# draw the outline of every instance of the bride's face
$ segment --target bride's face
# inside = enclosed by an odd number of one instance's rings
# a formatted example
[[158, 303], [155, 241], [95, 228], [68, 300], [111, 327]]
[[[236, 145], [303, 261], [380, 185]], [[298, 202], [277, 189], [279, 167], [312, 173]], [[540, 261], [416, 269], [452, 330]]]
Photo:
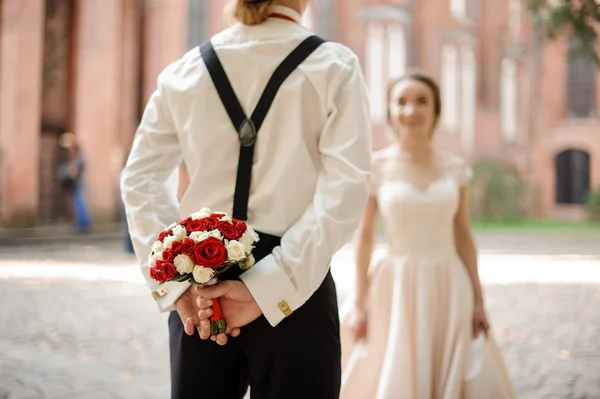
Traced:
[[390, 102], [390, 118], [399, 136], [407, 135], [416, 136], [423, 139], [429, 139], [433, 131], [436, 120], [434, 98], [434, 94], [431, 88], [426, 84], [417, 80], [408, 78], [400, 81], [391, 89]]

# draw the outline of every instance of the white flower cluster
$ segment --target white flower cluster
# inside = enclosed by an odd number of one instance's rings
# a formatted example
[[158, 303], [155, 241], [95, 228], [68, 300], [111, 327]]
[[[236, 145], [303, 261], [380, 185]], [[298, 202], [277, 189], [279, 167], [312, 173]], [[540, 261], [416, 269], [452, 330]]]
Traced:
[[200, 242], [205, 240], [205, 239], [209, 237], [213, 237], [218, 239], [222, 241], [223, 237], [220, 231], [216, 229], [214, 229], [210, 231], [200, 231], [192, 232], [189, 237], [190, 238], [196, 242]]
[[188, 237], [186, 228], [181, 225], [177, 225], [172, 228], [172, 236], [178, 241], [182, 241], [186, 238]]
[[191, 214], [190, 217], [194, 220], [202, 219], [206, 217], [209, 217], [212, 213], [216, 213], [211, 210], [211, 209], [204, 207], [199, 211]]
[[193, 276], [195, 281], [201, 284], [204, 284], [211, 280], [214, 276], [214, 270], [209, 268], [201, 267], [203, 266], [196, 265], [193, 269]]

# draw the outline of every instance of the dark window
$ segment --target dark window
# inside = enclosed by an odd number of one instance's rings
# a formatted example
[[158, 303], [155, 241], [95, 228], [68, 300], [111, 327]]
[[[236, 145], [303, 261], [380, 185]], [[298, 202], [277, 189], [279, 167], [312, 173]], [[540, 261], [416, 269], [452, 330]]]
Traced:
[[556, 202], [564, 204], [584, 204], [590, 187], [590, 158], [589, 153], [578, 150], [567, 150], [558, 154], [555, 159], [556, 191]]
[[594, 59], [588, 54], [580, 50], [579, 42], [573, 39], [570, 44], [568, 56], [568, 75], [567, 100], [568, 116], [572, 118], [586, 118], [596, 116], [597, 74], [597, 66]]

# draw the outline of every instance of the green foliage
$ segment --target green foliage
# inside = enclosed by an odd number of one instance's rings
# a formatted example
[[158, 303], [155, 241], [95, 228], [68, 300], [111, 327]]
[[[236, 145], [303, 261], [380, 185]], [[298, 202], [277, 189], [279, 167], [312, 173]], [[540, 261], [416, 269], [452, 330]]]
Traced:
[[492, 159], [483, 159], [476, 162], [473, 166], [474, 175], [472, 185], [471, 195], [472, 213], [475, 218], [500, 221], [515, 221], [523, 219], [526, 215], [527, 191], [527, 187], [524, 181], [514, 167]]
[[600, 188], [590, 191], [587, 198], [586, 205], [589, 219], [594, 222], [600, 222]]
[[600, 25], [600, 4], [595, 0], [526, 0], [528, 9], [533, 13], [535, 18], [542, 23], [548, 37], [554, 39], [566, 29], [571, 30], [573, 35], [578, 38], [581, 44], [580, 51], [583, 53], [593, 57], [600, 67], [600, 59], [597, 52], [598, 28]]

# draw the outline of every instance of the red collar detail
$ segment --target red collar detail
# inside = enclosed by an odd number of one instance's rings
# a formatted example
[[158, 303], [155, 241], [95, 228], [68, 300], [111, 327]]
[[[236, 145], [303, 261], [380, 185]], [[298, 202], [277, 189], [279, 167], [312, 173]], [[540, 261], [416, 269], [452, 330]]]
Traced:
[[268, 16], [268, 17], [275, 18], [283, 19], [289, 21], [296, 23], [297, 23], [297, 21], [291, 17], [288, 16], [280, 13], [270, 13]]

